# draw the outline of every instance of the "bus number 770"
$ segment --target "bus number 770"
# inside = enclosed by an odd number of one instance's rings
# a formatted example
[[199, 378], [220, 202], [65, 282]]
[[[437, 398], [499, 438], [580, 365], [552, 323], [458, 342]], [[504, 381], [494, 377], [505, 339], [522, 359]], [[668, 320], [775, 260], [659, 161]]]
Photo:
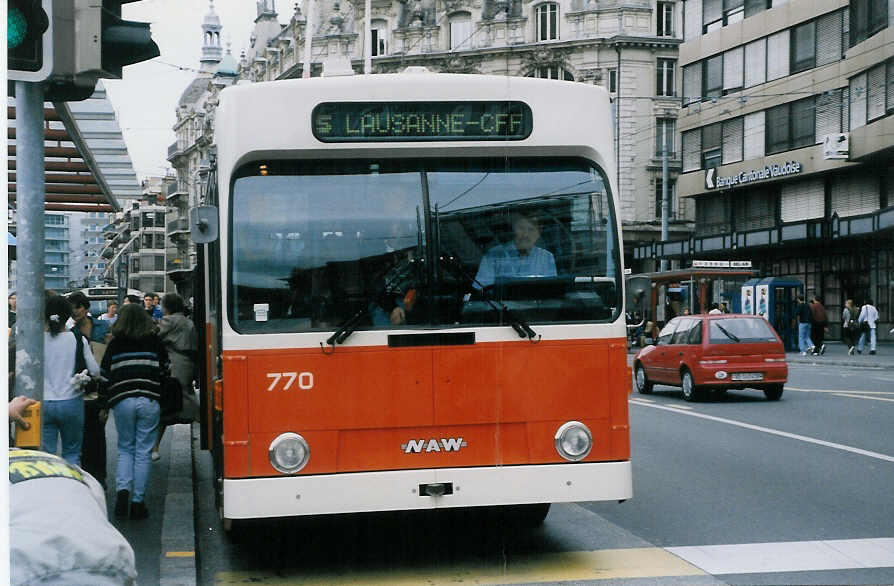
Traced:
[[297, 378], [299, 388], [303, 390], [309, 390], [313, 388], [314, 384], [313, 373], [309, 372], [271, 372], [266, 374], [267, 379], [273, 379], [266, 391], [272, 391], [276, 389], [281, 380], [287, 379], [281, 389], [288, 392]]

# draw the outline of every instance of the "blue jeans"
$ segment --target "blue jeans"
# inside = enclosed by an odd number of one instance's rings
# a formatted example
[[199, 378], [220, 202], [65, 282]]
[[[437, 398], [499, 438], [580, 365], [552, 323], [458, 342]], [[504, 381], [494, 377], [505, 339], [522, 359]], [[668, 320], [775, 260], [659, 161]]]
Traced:
[[116, 491], [130, 490], [132, 502], [143, 502], [151, 468], [151, 451], [157, 438], [160, 416], [160, 406], [158, 402], [145, 397], [130, 397], [118, 402], [113, 408], [118, 439], [117, 444]]
[[61, 435], [62, 453], [62, 458], [71, 464], [80, 466], [80, 460], [83, 436], [84, 418], [84, 401], [82, 396], [71, 399], [55, 401], [43, 400], [41, 407], [41, 445], [43, 451], [56, 454], [58, 445], [58, 439]]
[[858, 351], [862, 352], [864, 348], [865, 342], [868, 337], [870, 342], [870, 350], [875, 352], [877, 343], [877, 328], [871, 328], [868, 336], [866, 332], [861, 333], [857, 347]]
[[799, 350], [803, 353], [809, 351], [813, 346], [810, 336], [811, 330], [811, 323], [798, 323]]

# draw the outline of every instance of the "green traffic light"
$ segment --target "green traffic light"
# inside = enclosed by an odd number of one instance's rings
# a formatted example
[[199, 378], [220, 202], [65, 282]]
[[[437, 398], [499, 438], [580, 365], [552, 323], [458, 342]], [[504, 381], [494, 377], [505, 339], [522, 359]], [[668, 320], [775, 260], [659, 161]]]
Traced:
[[28, 32], [28, 23], [26, 17], [18, 7], [14, 6], [8, 6], [7, 44], [8, 49], [16, 49], [25, 39]]

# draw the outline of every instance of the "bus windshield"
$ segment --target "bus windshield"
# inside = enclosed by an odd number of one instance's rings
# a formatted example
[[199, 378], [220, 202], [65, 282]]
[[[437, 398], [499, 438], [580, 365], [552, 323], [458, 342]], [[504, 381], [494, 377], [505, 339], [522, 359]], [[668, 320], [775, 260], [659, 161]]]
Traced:
[[616, 225], [607, 183], [600, 168], [583, 158], [398, 159], [264, 162], [240, 167], [232, 183], [230, 322], [242, 334], [333, 330], [354, 318], [358, 329], [435, 328], [510, 324], [509, 312], [531, 324], [611, 321], [616, 317], [620, 288]]

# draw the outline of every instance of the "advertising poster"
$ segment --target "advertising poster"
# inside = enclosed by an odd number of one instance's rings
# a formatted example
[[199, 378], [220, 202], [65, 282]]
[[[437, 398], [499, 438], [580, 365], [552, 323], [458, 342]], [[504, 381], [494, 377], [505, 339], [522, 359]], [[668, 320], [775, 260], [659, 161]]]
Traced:
[[769, 302], [768, 298], [769, 286], [765, 284], [763, 285], [757, 285], [756, 289], [757, 291], [757, 314], [762, 316], [767, 317], [768, 306]]
[[742, 286], [742, 314], [754, 314], [754, 306], [753, 291], [754, 287], [750, 286]]

